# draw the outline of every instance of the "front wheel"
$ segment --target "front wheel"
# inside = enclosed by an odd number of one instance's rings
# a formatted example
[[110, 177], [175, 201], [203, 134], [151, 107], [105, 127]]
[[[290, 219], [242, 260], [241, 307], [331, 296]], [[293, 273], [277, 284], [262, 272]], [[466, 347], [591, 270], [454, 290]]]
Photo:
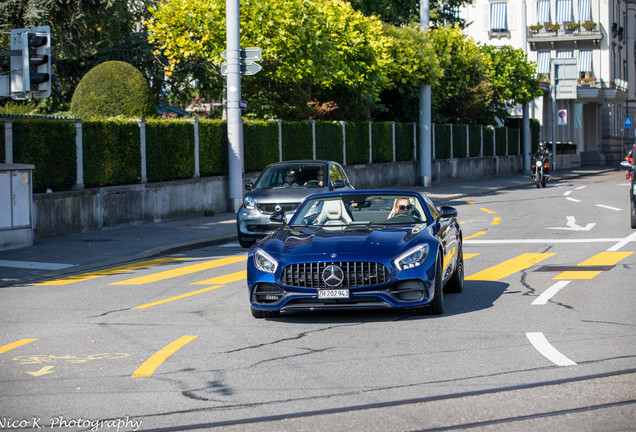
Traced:
[[445, 287], [445, 292], [454, 293], [460, 293], [463, 291], [464, 277], [464, 267], [463, 252], [461, 242], [458, 249], [458, 255], [455, 269], [453, 274], [447, 283]]
[[632, 229], [636, 229], [636, 204], [634, 200], [634, 198], [631, 199], [631, 204], [630, 208], [631, 212], [631, 227]]
[[439, 315], [443, 314], [444, 310], [444, 304], [442, 284], [443, 273], [442, 261], [442, 257], [438, 256], [436, 268], [435, 282], [434, 291], [434, 299], [431, 305], [431, 315]]

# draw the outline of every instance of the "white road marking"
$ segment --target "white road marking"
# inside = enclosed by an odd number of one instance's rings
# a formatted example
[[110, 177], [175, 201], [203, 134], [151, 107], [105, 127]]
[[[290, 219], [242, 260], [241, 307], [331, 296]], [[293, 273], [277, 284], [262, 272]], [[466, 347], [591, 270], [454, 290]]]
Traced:
[[621, 211], [622, 209], [610, 206], [600, 204], [596, 204], [597, 207], [605, 208], [611, 210], [617, 211]]
[[528, 339], [532, 344], [542, 355], [555, 364], [559, 366], [572, 366], [577, 364], [566, 357], [552, 346], [541, 332], [527, 332], [526, 335]]
[[556, 283], [549, 288], [545, 291], [536, 299], [530, 304], [534, 305], [543, 305], [545, 304], [564, 287], [572, 281], [563, 280]]
[[549, 229], [569, 230], [576, 231], [590, 231], [595, 225], [595, 223], [589, 223], [584, 227], [578, 225], [575, 221], [575, 217], [573, 216], [566, 216], [567, 221], [566, 223], [567, 227], [549, 227], [545, 229]]
[[64, 269], [76, 266], [75, 264], [53, 263], [40, 262], [22, 261], [0, 260], [0, 267], [18, 268], [29, 269], [52, 270], [57, 270]]
[[578, 190], [586, 188], [588, 186], [580, 186], [576, 188], [574, 189], [577, 190]]
[[617, 251], [630, 242], [636, 242], [636, 232], [633, 233], [627, 237], [618, 241], [615, 245], [608, 249], [607, 250], [608, 252], [612, 252]]
[[626, 244], [631, 241], [636, 241], [636, 238], [628, 240], [629, 239], [611, 238], [597, 238], [593, 239], [513, 239], [491, 240], [484, 240], [478, 239], [464, 240], [463, 244], [559, 244], [582, 243], [611, 243], [620, 242]]
[[566, 191], [564, 194], [564, 196], [568, 196], [573, 192], [571, 191]]
[[582, 201], [571, 197], [567, 197], [566, 199], [573, 202], [582, 202]]

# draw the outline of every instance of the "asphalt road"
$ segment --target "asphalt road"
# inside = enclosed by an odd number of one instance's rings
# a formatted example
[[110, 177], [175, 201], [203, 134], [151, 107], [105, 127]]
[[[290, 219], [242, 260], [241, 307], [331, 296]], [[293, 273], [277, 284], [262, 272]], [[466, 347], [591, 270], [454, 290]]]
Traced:
[[620, 171], [549, 184], [544, 190], [529, 184], [497, 192], [438, 203], [457, 206], [462, 224], [467, 278], [464, 293], [445, 296], [445, 313], [441, 316], [418, 316], [405, 312], [327, 312], [284, 315], [277, 319], [256, 320], [250, 314], [244, 275], [246, 251], [233, 244], [216, 245], [34, 284], [4, 287], [0, 292], [0, 429], [118, 430], [194, 430], [198, 429], [290, 431], [489, 430], [636, 431], [636, 233], [629, 228], [626, 180]]

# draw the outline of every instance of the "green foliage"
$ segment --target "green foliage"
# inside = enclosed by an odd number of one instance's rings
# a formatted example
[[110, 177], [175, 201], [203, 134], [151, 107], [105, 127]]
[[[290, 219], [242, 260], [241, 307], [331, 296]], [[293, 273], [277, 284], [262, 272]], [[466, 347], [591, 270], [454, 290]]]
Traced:
[[379, 123], [375, 122], [372, 125], [373, 148], [372, 159], [373, 163], [391, 162], [393, 158], [393, 137], [392, 124], [384, 122]]
[[85, 121], [82, 126], [83, 140], [84, 181], [85, 187], [100, 187], [114, 185], [129, 184], [139, 182], [141, 175], [141, 169], [140, 136], [138, 123], [134, 121], [115, 120], [101, 121]]
[[466, 144], [467, 140], [467, 127], [464, 125], [452, 125], [453, 139], [453, 157], [458, 158], [464, 158], [468, 157], [467, 152]]
[[100, 64], [87, 73], [77, 87], [70, 107], [76, 116], [86, 119], [98, 117], [113, 117], [117, 116], [136, 117], [151, 117], [157, 115], [156, 105], [147, 82], [140, 72], [131, 65], [123, 62], [112, 61]]
[[491, 127], [483, 127], [483, 156], [495, 156], [493, 144], [493, 140], [495, 128]]
[[359, 164], [367, 164], [369, 161], [369, 122], [346, 122], [346, 162], [348, 165]]
[[410, 123], [396, 123], [396, 161], [408, 161], [413, 160], [414, 134], [414, 124]]
[[286, 122], [282, 132], [282, 154], [284, 160], [292, 160], [313, 159], [312, 130], [311, 123], [307, 122]]
[[450, 158], [451, 154], [451, 132], [452, 124], [436, 124], [433, 129], [434, 133], [434, 148], [435, 152], [434, 159], [446, 159]]
[[147, 177], [149, 182], [154, 182], [190, 178], [194, 173], [194, 129], [192, 123], [179, 120], [148, 120], [146, 124]]
[[[226, 122], [219, 120], [199, 120], [199, 154], [200, 176], [228, 175], [228, 165], [227, 167], [228, 153], [227, 128]], [[244, 125], [244, 145], [245, 147], [252, 137], [249, 133], [250, 129], [248, 125]]]
[[344, 163], [343, 152], [342, 127], [341, 123], [325, 122], [316, 122], [316, 158], [319, 159], [332, 160], [340, 163]]
[[13, 124], [13, 157], [15, 163], [31, 164], [35, 165], [33, 173], [33, 192], [45, 192], [48, 187], [54, 190], [68, 189], [75, 183], [77, 174], [75, 152], [75, 127], [69, 122], [62, 120], [38, 119], [14, 119]]
[[482, 149], [482, 130], [483, 126], [479, 125], [469, 125], [469, 149], [470, 157], [479, 157]]
[[501, 156], [506, 155], [507, 145], [507, 128], [494, 128], [495, 138], [495, 150], [497, 156]]
[[[420, 0], [350, 0], [351, 6], [368, 16], [375, 15], [385, 22], [398, 26], [419, 22], [420, 18], [419, 11]], [[456, 16], [455, 9], [457, 7], [471, 3], [471, 1], [463, 0], [430, 0], [429, 5], [430, 25], [434, 27], [448, 23], [452, 24], [457, 22], [464, 26], [464, 21]]]
[[246, 121], [244, 124], [244, 168], [245, 172], [251, 172], [260, 171], [270, 164], [279, 161], [278, 128], [278, 123], [271, 121]]

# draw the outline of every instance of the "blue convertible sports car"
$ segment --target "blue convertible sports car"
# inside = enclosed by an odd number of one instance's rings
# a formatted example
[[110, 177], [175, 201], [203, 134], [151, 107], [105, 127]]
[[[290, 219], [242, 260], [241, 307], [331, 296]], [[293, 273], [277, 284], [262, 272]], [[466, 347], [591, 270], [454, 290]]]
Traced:
[[271, 219], [282, 226], [251, 247], [248, 254], [247, 277], [252, 315], [257, 318], [276, 317], [283, 311], [333, 309], [412, 308], [418, 313], [443, 314], [443, 292], [462, 292], [464, 273], [461, 230], [457, 218], [457, 210], [451, 207], [437, 208], [427, 196], [411, 191], [381, 190], [353, 190], [312, 195], [305, 200], [287, 224], [283, 211], [272, 214]]

